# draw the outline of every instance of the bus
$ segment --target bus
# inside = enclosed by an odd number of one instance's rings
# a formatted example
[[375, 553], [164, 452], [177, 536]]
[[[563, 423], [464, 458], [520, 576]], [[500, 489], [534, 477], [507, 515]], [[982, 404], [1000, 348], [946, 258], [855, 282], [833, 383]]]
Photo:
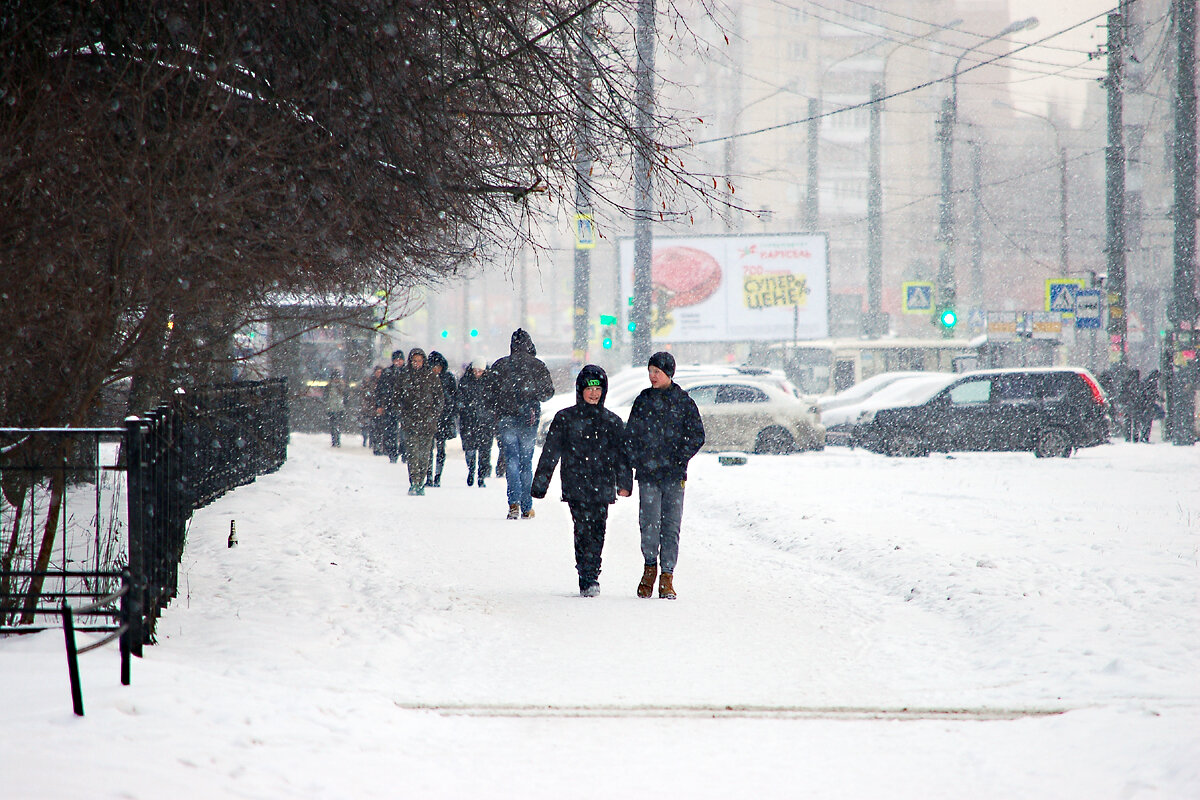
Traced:
[[960, 372], [977, 368], [985, 338], [981, 336], [974, 340], [953, 339], [887, 338], [870, 340], [857, 338], [835, 338], [771, 344], [751, 354], [750, 363], [771, 368], [781, 369], [803, 394], [819, 396], [836, 393], [865, 379], [884, 372], [907, 371]]

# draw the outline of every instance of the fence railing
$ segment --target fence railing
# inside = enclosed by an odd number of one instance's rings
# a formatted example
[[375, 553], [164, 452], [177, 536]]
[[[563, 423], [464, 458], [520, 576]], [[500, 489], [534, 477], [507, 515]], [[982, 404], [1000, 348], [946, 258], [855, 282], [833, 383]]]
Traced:
[[233, 489], [279, 468], [286, 459], [288, 424], [286, 381], [276, 380], [181, 389], [168, 402], [146, 414], [128, 419], [124, 428], [0, 429], [0, 635], [56, 627], [59, 620], [47, 600], [74, 598], [88, 608], [118, 592], [117, 579], [122, 569], [129, 569], [130, 603], [137, 612], [131, 623], [130, 649], [139, 656], [142, 644], [152, 642], [156, 620], [178, 591], [178, 569], [192, 512]]

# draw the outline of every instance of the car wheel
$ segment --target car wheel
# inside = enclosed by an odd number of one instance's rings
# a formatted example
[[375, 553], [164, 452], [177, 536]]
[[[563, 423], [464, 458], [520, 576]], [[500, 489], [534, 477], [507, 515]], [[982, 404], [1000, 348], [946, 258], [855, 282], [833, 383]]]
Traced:
[[907, 431], [902, 431], [891, 438], [888, 443], [887, 451], [888, 455], [900, 457], [920, 457], [928, 455], [928, 449], [914, 433]]
[[1039, 432], [1035, 444], [1034, 454], [1039, 458], [1054, 457], [1069, 457], [1073, 449], [1069, 437], [1064, 429], [1056, 427], [1052, 427]]
[[754, 453], [759, 454], [786, 454], [795, 450], [795, 442], [791, 434], [782, 428], [772, 427], [759, 432], [756, 438]]

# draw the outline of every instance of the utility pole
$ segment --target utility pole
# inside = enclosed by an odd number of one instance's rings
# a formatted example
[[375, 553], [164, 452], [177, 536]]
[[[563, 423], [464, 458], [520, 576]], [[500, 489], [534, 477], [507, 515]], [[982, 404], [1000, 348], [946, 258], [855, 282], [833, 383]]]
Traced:
[[813, 233], [817, 232], [819, 228], [819, 152], [820, 100], [814, 97], [808, 99], [807, 146], [807, 192], [805, 222], [806, 232]]
[[[956, 113], [956, 102], [950, 97], [945, 97], [942, 103], [942, 109], [938, 117], [936, 133], [940, 148], [940, 185], [938, 226], [936, 239], [938, 246], [938, 264], [936, 288], [936, 300], [937, 312], [940, 317], [942, 309], [954, 309], [956, 305], [956, 286], [953, 257], [954, 239], [952, 163], [953, 159], [953, 135]], [[943, 326], [943, 337], [950, 338], [953, 330]]]
[[982, 148], [977, 140], [971, 143], [971, 154], [973, 209], [971, 228], [970, 248], [971, 264], [971, 305], [982, 311], [984, 307], [982, 256], [982, 217], [983, 213], [982, 194]]
[[[1196, 355], [1198, 305], [1195, 288], [1196, 199], [1197, 149], [1196, 134], [1195, 57], [1196, 15], [1195, 0], [1172, 0], [1177, 43], [1175, 102], [1174, 181], [1174, 239], [1173, 292], [1168, 308], [1170, 331], [1168, 345], [1171, 349], [1171, 373], [1168, 384], [1169, 429], [1171, 441], [1177, 445], [1192, 445], [1196, 440], [1194, 425], [1197, 360]], [[1192, 352], [1192, 358], [1185, 357], [1185, 352]]]
[[887, 325], [882, 309], [882, 188], [881, 161], [881, 119], [883, 88], [880, 83], [872, 83], [871, 88], [868, 171], [867, 221], [867, 305], [866, 334], [868, 338], [877, 338], [886, 333]]
[[579, 229], [585, 222], [592, 223], [592, 209], [590, 183], [593, 164], [590, 129], [591, 124], [593, 67], [591, 57], [591, 14], [586, 10], [580, 18], [581, 34], [578, 56], [578, 104], [576, 130], [577, 146], [574, 166], [575, 176], [576, 238], [574, 256], [574, 304], [573, 359], [582, 366], [587, 357], [589, 324], [590, 276], [590, 249], [595, 239], [586, 243], [579, 240]]
[[655, 0], [638, 0], [635, 39], [637, 58], [635, 80], [635, 125], [638, 139], [633, 158], [635, 201], [634, 216], [634, 267], [632, 320], [635, 326], [632, 337], [632, 366], [640, 366], [646, 363], [650, 355], [652, 335], [651, 327], [652, 263], [653, 237], [652, 220], [653, 190], [651, 178], [651, 151], [654, 138], [652, 127], [654, 96]]
[[1123, 135], [1124, 16], [1114, 13], [1107, 17], [1107, 49], [1108, 67], [1106, 83], [1107, 93], [1106, 200], [1106, 251], [1107, 273], [1106, 287], [1109, 312], [1108, 333], [1115, 338], [1118, 350], [1116, 361], [1123, 366], [1127, 360], [1125, 197], [1125, 151]]

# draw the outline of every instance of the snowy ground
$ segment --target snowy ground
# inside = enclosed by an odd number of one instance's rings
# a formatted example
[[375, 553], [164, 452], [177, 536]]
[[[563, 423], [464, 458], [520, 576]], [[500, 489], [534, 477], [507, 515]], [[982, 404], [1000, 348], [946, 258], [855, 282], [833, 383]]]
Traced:
[[[192, 523], [178, 597], [159, 624], [159, 642], [133, 665], [133, 686], [120, 687], [117, 652], [111, 647], [82, 656], [86, 718], [72, 716], [61, 634], [0, 639], [0, 796], [7, 798], [698, 798], [1197, 798], [1200, 790], [1200, 448], [1115, 443], [1062, 460], [1037, 460], [1030, 454], [969, 454], [902, 460], [838, 448], [723, 467], [707, 453], [692, 462], [675, 602], [633, 596], [640, 572], [635, 499], [618, 502], [611, 517], [599, 599], [577, 597], [568, 513], [553, 487], [532, 521], [506, 521], [502, 480], [468, 489], [459, 450], [452, 449], [443, 488], [410, 499], [403, 467], [372, 456], [353, 439], [336, 451], [320, 435], [294, 435], [286, 467], [200, 511]], [[236, 520], [240, 546], [226, 548], [230, 520]]]

